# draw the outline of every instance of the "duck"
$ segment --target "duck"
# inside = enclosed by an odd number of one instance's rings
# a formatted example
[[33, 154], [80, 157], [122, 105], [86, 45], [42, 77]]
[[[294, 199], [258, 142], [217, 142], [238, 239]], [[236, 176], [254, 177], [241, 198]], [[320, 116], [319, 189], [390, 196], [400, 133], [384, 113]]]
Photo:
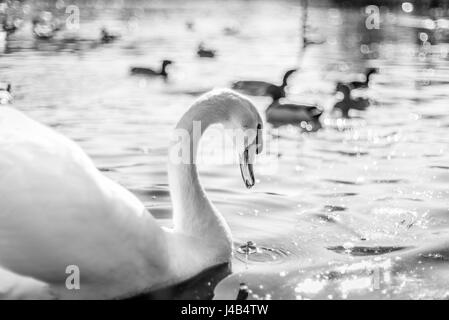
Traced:
[[234, 36], [240, 33], [239, 27], [236, 25], [232, 26], [227, 26], [223, 28], [223, 34], [227, 36]]
[[4, 87], [0, 88], [0, 105], [4, 105], [9, 104], [11, 103], [13, 99], [11, 91], [11, 84], [9, 83], [6, 84], [2, 86]]
[[195, 22], [192, 20], [187, 20], [185, 23], [185, 25], [186, 29], [190, 31], [194, 31], [195, 29]]
[[305, 48], [314, 45], [319, 45], [325, 43], [325, 40], [321, 39], [313, 39], [304, 37], [303, 43], [303, 47]]
[[350, 109], [363, 111], [367, 109], [370, 104], [369, 100], [365, 98], [359, 98], [355, 99], [351, 97], [351, 89], [348, 84], [338, 83], [336, 89], [336, 91], [341, 93], [344, 97], [334, 105], [333, 110], [340, 110], [343, 117], [347, 118], [349, 117], [349, 113]]
[[203, 43], [200, 43], [197, 50], [197, 55], [202, 58], [214, 58], [216, 53], [216, 50], [207, 49], [205, 48]]
[[[214, 266], [230, 265], [233, 249], [232, 233], [223, 216], [209, 199], [199, 179], [195, 155], [201, 135], [212, 125], [219, 124], [245, 135], [235, 145], [240, 154], [240, 171], [245, 186], [250, 189], [255, 183], [253, 167], [256, 156], [263, 151], [263, 121], [253, 103], [247, 98], [229, 89], [216, 89], [200, 97], [190, 106], [177, 123], [173, 137], [169, 144], [168, 176], [173, 212], [173, 228], [162, 227], [134, 194], [99, 171], [86, 153], [73, 141], [15, 109], [6, 107], [0, 109], [0, 229], [0, 298], [14, 298], [17, 292], [24, 299], [118, 299], [131, 297], [181, 283]], [[201, 123], [199, 137], [195, 133], [197, 123]], [[77, 286], [72, 286], [77, 282], [68, 276], [79, 275]], [[193, 135], [199, 138], [191, 141]]]
[[315, 131], [321, 128], [321, 124], [319, 119], [323, 112], [323, 109], [319, 106], [315, 104], [311, 104], [288, 102], [281, 101], [281, 99], [273, 99], [272, 103], [268, 107], [265, 111], [266, 115], [266, 121], [276, 126], [290, 124], [299, 125], [308, 131]]
[[295, 72], [298, 70], [296, 69], [291, 69], [286, 72], [283, 77], [281, 85], [276, 85], [268, 82], [260, 81], [237, 81], [232, 84], [232, 89], [233, 89], [245, 94], [255, 96], [271, 96], [275, 100], [280, 99], [285, 97], [285, 88], [287, 85], [288, 78]]
[[365, 80], [363, 81], [353, 81], [346, 84], [350, 86], [350, 88], [355, 89], [368, 88], [369, 86], [370, 79], [372, 75], [378, 72], [379, 71], [375, 68], [367, 68], [364, 74]]
[[119, 39], [121, 35], [110, 33], [104, 26], [101, 30], [101, 40], [100, 38], [101, 43], [105, 44], [113, 42]]
[[165, 78], [169, 77], [168, 76], [167, 69], [166, 71], [167, 66], [173, 63], [171, 60], [163, 60], [162, 63], [160, 71], [156, 71], [150, 68], [144, 67], [132, 67], [130, 71], [132, 75], [137, 75], [152, 76], [150, 77], [157, 76], [161, 76]]

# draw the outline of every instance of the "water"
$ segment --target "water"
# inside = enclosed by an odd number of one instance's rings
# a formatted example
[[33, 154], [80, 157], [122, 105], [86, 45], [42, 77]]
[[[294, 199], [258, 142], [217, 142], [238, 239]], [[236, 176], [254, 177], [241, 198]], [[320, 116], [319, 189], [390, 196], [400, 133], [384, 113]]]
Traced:
[[[448, 104], [449, 76], [448, 45], [442, 44], [426, 47], [416, 40], [416, 29], [401, 27], [402, 22], [410, 17], [401, 12], [390, 13], [378, 30], [367, 31], [360, 11], [326, 7], [310, 8], [309, 17], [313, 34], [327, 40], [326, 44], [308, 47], [303, 53], [300, 41], [301, 7], [296, 1], [202, 1], [186, 4], [180, 1], [147, 3], [115, 1], [110, 9], [80, 2], [81, 28], [77, 33], [64, 32], [52, 42], [35, 43], [28, 24], [11, 37], [6, 53], [0, 57], [0, 78], [13, 84], [15, 107], [78, 142], [105, 174], [132, 191], [163, 225], [170, 225], [171, 207], [166, 171], [167, 148], [170, 130], [195, 98], [191, 93], [228, 85], [234, 80], [253, 79], [280, 81], [283, 71], [296, 66], [302, 69], [290, 79], [289, 94], [293, 97], [319, 103], [328, 110], [332, 106], [334, 83], [371, 65], [380, 69], [370, 89], [362, 94], [373, 100], [373, 106], [350, 119], [342, 120], [327, 112], [323, 118], [323, 129], [313, 133], [303, 133], [296, 127], [267, 128], [270, 140], [277, 142], [278, 150], [268, 154], [255, 166], [257, 183], [251, 191], [244, 188], [237, 165], [208, 163], [200, 166], [201, 179], [210, 197], [228, 221], [235, 241], [233, 273], [221, 281], [206, 283], [218, 299], [235, 299], [241, 282], [247, 283], [250, 291], [249, 299], [358, 298], [449, 298], [449, 123]], [[137, 65], [157, 66], [166, 57], [174, 61], [168, 82], [129, 76], [129, 67]], [[96, 40], [103, 25], [122, 34], [121, 41], [106, 45], [97, 45]], [[199, 59], [194, 54], [200, 40], [218, 51], [217, 59]], [[181, 297], [205, 297], [195, 287], [199, 281], [182, 288]], [[254, 101], [261, 113], [270, 102], [268, 98], [254, 97]], [[194, 31], [186, 29], [186, 21], [194, 21]], [[250, 250], [238, 249], [248, 241], [252, 242]], [[237, 30], [237, 34], [225, 35], [224, 28]], [[76, 34], [78, 41], [61, 41]]]

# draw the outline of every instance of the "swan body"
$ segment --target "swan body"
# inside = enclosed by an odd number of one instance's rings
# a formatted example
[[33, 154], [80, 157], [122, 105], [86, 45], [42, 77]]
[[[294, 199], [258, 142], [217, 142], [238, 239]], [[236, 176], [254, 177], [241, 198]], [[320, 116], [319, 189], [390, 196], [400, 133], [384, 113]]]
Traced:
[[[170, 189], [173, 206], [173, 229], [163, 229], [133, 194], [98, 171], [92, 161], [77, 144], [47, 127], [29, 118], [17, 110], [5, 107], [0, 110], [0, 298], [7, 298], [16, 295], [23, 298], [91, 299], [123, 298], [182, 282], [207, 268], [230, 261], [232, 250], [231, 234], [225, 220], [209, 200], [200, 184], [195, 163], [169, 162], [168, 168]], [[190, 108], [178, 123], [177, 129], [192, 133], [193, 121], [202, 121], [202, 133], [210, 124], [221, 123], [236, 128], [261, 128], [260, 116], [250, 101], [234, 92], [225, 90], [202, 95]], [[241, 167], [246, 186], [254, 184], [252, 169], [247, 160], [260, 150], [258, 133], [248, 137], [248, 145], [243, 146], [245, 158]], [[80, 290], [68, 290], [65, 284], [67, 275], [64, 270], [71, 265], [77, 266], [80, 271]], [[171, 143], [169, 154], [178, 147], [178, 143]], [[192, 145], [195, 151], [196, 141]]]
[[257, 96], [270, 96], [275, 99], [279, 99], [285, 97], [285, 88], [287, 85], [288, 78], [297, 70], [293, 69], [287, 71], [284, 75], [283, 80], [281, 85], [276, 85], [268, 82], [262, 81], [238, 81], [233, 83], [232, 88], [233, 89], [248, 95]]
[[283, 103], [278, 100], [274, 100], [266, 110], [266, 120], [271, 123], [276, 125], [285, 124], [299, 124], [303, 122], [313, 123], [316, 126], [320, 126], [319, 118], [323, 112], [323, 111], [319, 106], [312, 104]]
[[130, 71], [132, 73], [130, 74], [139, 75], [149, 76], [152, 77], [157, 76], [161, 76], [165, 78], [168, 76], [166, 69], [167, 66], [173, 63], [172, 61], [168, 60], [163, 60], [162, 63], [160, 71], [156, 71], [150, 68], [142, 67], [132, 67]]
[[334, 105], [334, 110], [340, 110], [343, 117], [348, 118], [349, 116], [349, 112], [352, 108], [354, 110], [358, 110], [362, 111], [365, 110], [369, 107], [370, 103], [368, 99], [362, 98], [357, 98], [355, 99], [351, 97], [351, 89], [347, 84], [337, 83], [337, 91], [343, 94], [342, 100], [338, 102]]

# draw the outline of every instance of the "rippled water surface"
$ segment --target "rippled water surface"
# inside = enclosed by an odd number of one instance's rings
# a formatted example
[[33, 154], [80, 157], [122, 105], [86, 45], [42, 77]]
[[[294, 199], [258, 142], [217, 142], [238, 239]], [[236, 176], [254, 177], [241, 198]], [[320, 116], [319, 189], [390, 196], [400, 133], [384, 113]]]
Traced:
[[[364, 27], [364, 17], [359, 10], [343, 10], [331, 7], [310, 8], [309, 16], [312, 35], [327, 41], [303, 50], [300, 41], [301, 8], [296, 1], [234, 1], [210, 2], [113, 2], [117, 7], [106, 8], [81, 5], [81, 26], [76, 41], [62, 41], [75, 36], [67, 31], [49, 43], [35, 43], [27, 26], [12, 36], [5, 54], [0, 57], [1, 79], [12, 83], [15, 97], [14, 107], [77, 141], [105, 174], [131, 190], [164, 225], [170, 225], [171, 209], [166, 167], [169, 134], [178, 119], [196, 97], [192, 94], [216, 87], [228, 86], [233, 80], [256, 79], [279, 82], [284, 71], [292, 67], [302, 67], [290, 80], [289, 96], [319, 103], [328, 110], [333, 104], [335, 81], [347, 79], [369, 66], [380, 68], [370, 89], [359, 93], [372, 99], [372, 107], [345, 121], [327, 111], [323, 117], [323, 129], [307, 134], [295, 127], [265, 128], [273, 147], [255, 166], [257, 183], [253, 189], [246, 190], [236, 164], [221, 164], [206, 160], [200, 167], [201, 179], [210, 197], [229, 222], [235, 241], [233, 273], [217, 284], [214, 297], [235, 299], [241, 281], [248, 284], [251, 299], [340, 298], [449, 298], [449, 63], [446, 43], [424, 47], [416, 40], [417, 30], [402, 25], [404, 13], [391, 13], [382, 22], [381, 29], [369, 31]], [[165, 57], [174, 60], [168, 82], [129, 76], [129, 67], [135, 65], [156, 66]], [[97, 45], [94, 41], [103, 25], [122, 34], [122, 40], [106, 45]], [[216, 59], [198, 59], [194, 53], [200, 40], [219, 51]], [[267, 98], [252, 99], [262, 113], [270, 102]], [[186, 28], [186, 21], [194, 21], [194, 31]], [[225, 34], [224, 27], [238, 32]], [[250, 248], [238, 248], [250, 241]], [[193, 290], [185, 296], [197, 297]]]

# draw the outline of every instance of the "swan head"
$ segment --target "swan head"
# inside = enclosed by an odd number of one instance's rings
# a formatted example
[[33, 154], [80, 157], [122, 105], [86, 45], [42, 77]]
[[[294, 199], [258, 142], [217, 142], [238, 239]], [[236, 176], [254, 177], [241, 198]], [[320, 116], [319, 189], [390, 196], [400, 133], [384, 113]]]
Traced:
[[162, 63], [163, 66], [167, 66], [173, 63], [173, 61], [169, 60], [163, 60]]
[[229, 119], [227, 125], [228, 126], [240, 133], [237, 143], [241, 143], [237, 147], [239, 151], [239, 159], [241, 175], [244, 183], [247, 188], [254, 186], [255, 182], [253, 167], [256, 155], [261, 153], [263, 149], [263, 133], [262, 135], [263, 123], [262, 118], [253, 103], [247, 98], [231, 90], [226, 90], [221, 92], [227, 99], [227, 107], [229, 110]]
[[255, 184], [255, 180], [253, 168], [254, 161], [256, 154], [260, 154], [262, 150], [263, 146], [262, 137], [262, 123], [258, 123], [256, 129], [256, 134], [252, 142], [244, 145], [243, 151], [240, 155], [240, 169], [242, 178], [247, 188], [251, 188]]
[[239, 153], [239, 161], [242, 178], [247, 188], [254, 186], [255, 182], [253, 167], [256, 155], [261, 153], [263, 149], [263, 137], [262, 133], [263, 127], [263, 121], [258, 111], [254, 105], [249, 99], [238, 93], [229, 89], [219, 89], [207, 93], [198, 99], [198, 103], [210, 106], [214, 106], [216, 110], [210, 110], [207, 117], [211, 117], [210, 122], [215, 123], [222, 123], [226, 129], [232, 129], [236, 137], [236, 146]]

